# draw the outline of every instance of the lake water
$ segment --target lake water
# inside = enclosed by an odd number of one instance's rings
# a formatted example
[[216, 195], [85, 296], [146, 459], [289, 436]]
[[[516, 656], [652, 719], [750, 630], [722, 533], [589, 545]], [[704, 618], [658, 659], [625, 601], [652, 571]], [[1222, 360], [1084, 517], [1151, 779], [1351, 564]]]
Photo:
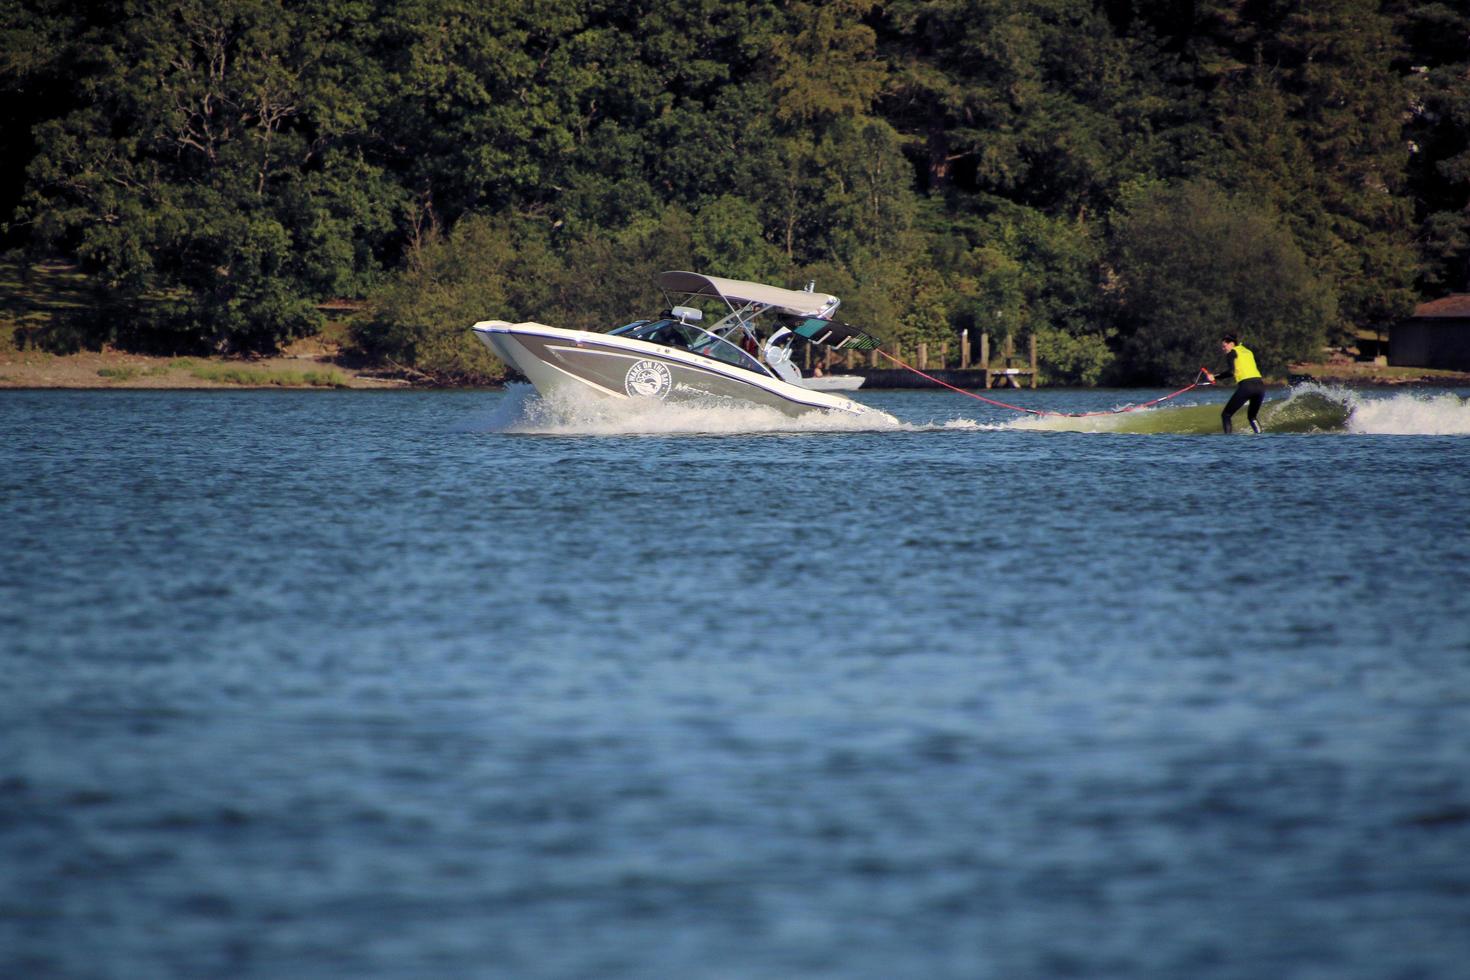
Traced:
[[[1101, 421], [1027, 417], [948, 392], [858, 392], [900, 422], [789, 422], [759, 413], [546, 406], [519, 387], [506, 392], [0, 392], [0, 974], [7, 977], [1464, 978], [1470, 940], [1470, 418], [1463, 392], [1273, 395], [1266, 436], [1211, 436], [1225, 392], [1192, 393], [1162, 408]], [[1163, 392], [991, 391], [1022, 406], [1083, 413]]]

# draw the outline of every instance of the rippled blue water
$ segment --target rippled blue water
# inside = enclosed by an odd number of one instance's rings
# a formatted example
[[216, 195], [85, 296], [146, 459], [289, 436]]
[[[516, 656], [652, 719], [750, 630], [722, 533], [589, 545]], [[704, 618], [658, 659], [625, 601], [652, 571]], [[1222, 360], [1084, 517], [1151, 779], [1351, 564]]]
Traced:
[[[0, 975], [22, 977], [502, 976], [507, 977], [1463, 977], [1470, 947], [1470, 439], [1463, 435], [1128, 435], [1016, 429], [1005, 411], [942, 393], [860, 393], [904, 425], [778, 432], [741, 418], [659, 426], [523, 421], [525, 393], [0, 392]], [[1074, 411], [1116, 405], [1120, 393], [1037, 391], [1012, 397]], [[1396, 394], [1377, 409], [1423, 407]]]

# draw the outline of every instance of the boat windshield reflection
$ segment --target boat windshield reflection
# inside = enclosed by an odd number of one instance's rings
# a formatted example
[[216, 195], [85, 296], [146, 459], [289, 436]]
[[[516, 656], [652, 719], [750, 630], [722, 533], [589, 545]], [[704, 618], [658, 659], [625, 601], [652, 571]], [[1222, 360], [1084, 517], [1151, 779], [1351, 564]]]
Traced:
[[680, 348], [736, 366], [767, 375], [772, 373], [754, 357], [729, 340], [703, 329], [679, 320], [665, 317], [653, 320], [634, 321], [608, 332], [612, 334]]

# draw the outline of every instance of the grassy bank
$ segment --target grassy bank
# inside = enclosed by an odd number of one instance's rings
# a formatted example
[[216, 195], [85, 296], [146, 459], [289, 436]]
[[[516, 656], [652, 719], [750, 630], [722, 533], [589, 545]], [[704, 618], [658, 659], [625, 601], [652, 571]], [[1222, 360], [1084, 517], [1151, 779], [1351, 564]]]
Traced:
[[296, 355], [251, 362], [230, 361], [202, 358], [161, 358], [110, 350], [61, 355], [28, 350], [0, 352], [0, 388], [156, 388], [317, 388], [330, 389], [403, 387], [405, 382], [347, 372], [332, 364], [329, 357]]
[[265, 386], [296, 387], [328, 387], [343, 388], [351, 386], [348, 377], [335, 369], [297, 370], [274, 368], [261, 368], [214, 363], [191, 364], [185, 367], [193, 377], [225, 384], [260, 387]]
[[1438, 385], [1470, 385], [1470, 373], [1417, 367], [1388, 366], [1367, 362], [1335, 359], [1317, 363], [1295, 364], [1290, 367], [1291, 378], [1307, 378], [1318, 382], [1345, 385], [1404, 385], [1415, 384]]
[[335, 369], [315, 370], [298, 370], [225, 364], [184, 358], [172, 360], [166, 364], [141, 366], [128, 364], [98, 368], [97, 377], [120, 386], [150, 378], [166, 378], [181, 372], [197, 380], [228, 385], [255, 387], [328, 387], [343, 388], [351, 386], [348, 376]]
[[71, 335], [70, 318], [89, 307], [89, 282], [73, 266], [57, 262], [26, 266], [17, 260], [0, 260], [0, 388], [374, 388], [403, 386], [404, 381], [346, 368], [341, 362], [340, 350], [350, 310], [332, 309], [328, 315], [336, 315], [319, 335], [294, 344], [277, 357], [253, 359], [198, 357], [156, 357], [107, 348], [55, 353], [78, 347]]

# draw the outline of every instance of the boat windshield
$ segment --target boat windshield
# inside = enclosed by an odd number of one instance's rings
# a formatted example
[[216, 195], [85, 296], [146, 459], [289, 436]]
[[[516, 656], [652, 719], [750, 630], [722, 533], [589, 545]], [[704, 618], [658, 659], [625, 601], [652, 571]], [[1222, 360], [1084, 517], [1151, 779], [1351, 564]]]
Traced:
[[642, 319], [608, 330], [607, 333], [611, 335], [625, 335], [637, 328], [649, 323], [650, 321], [646, 319]]
[[691, 351], [762, 374], [771, 373], [756, 358], [728, 340], [709, 333], [703, 333], [703, 337], [689, 347]]
[[614, 334], [669, 346], [687, 348], [705, 335], [702, 330], [668, 317], [654, 320], [637, 321], [611, 331]]
[[670, 318], [637, 321], [611, 330], [611, 334], [638, 339], [667, 346], [680, 348], [761, 374], [769, 374], [766, 368], [754, 357], [730, 341], [695, 326]]

